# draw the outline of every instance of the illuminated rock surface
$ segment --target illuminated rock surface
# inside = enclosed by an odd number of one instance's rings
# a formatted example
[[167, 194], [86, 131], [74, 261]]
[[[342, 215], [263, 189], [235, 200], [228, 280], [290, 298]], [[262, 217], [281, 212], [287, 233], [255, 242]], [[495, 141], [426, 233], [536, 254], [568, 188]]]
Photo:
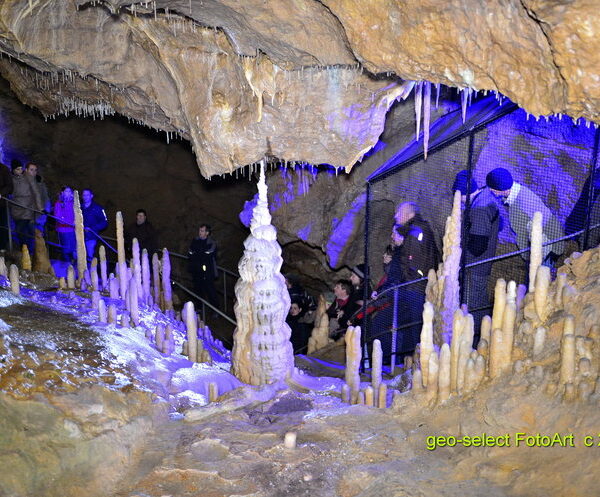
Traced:
[[117, 0], [96, 4], [80, 1], [49, 1], [7, 0], [0, 9], [0, 49], [13, 58], [3, 58], [0, 69], [22, 101], [49, 115], [69, 111], [100, 116], [119, 113], [170, 133], [178, 133], [191, 142], [204, 176], [230, 171], [270, 154], [278, 158], [351, 167], [378, 139], [389, 104], [401, 94], [395, 74], [404, 80], [426, 80], [454, 87], [497, 90], [533, 114], [561, 113], [596, 120], [600, 86], [598, 82], [598, 13], [593, 1], [580, 1], [567, 4], [544, 1], [484, 3], [473, 0], [452, 1], [442, 9], [434, 2], [328, 0], [321, 2], [211, 0], [162, 1], [145, 4]]

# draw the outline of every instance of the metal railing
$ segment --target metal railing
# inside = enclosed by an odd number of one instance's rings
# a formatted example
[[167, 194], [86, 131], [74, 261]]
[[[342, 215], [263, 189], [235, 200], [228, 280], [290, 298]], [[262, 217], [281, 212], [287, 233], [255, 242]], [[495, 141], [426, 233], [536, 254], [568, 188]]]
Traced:
[[[390, 365], [392, 373], [396, 365], [396, 356], [400, 354], [396, 349], [398, 332], [422, 324], [422, 320], [412, 322], [398, 325], [398, 312], [399, 290], [428, 280], [427, 276], [407, 282], [404, 282], [389, 288], [377, 294], [376, 298], [365, 301], [359, 310], [352, 316], [351, 321], [363, 312], [363, 349], [362, 368], [364, 369], [368, 354], [368, 344], [372, 344], [374, 340], [391, 333], [392, 339]], [[377, 303], [390, 299], [393, 306], [391, 327], [376, 334], [370, 334], [367, 341], [366, 332], [368, 328], [369, 330], [367, 309]], [[466, 269], [515, 257], [525, 253], [530, 252], [531, 248], [527, 247], [519, 250], [467, 264], [464, 267], [461, 273], [466, 273]], [[600, 223], [588, 227], [590, 229], [583, 229], [565, 236], [545, 242], [542, 247], [548, 246], [558, 242], [574, 239], [582, 235], [586, 235], [594, 229], [600, 228]], [[468, 310], [471, 314], [492, 309], [494, 305], [489, 305]]]
[[[236, 321], [231, 317], [226, 314], [228, 294], [227, 287], [227, 276], [238, 278], [237, 274], [224, 268], [217, 266], [218, 271], [223, 274], [223, 292], [224, 302], [222, 311], [213, 306], [212, 304], [196, 294], [180, 282], [172, 279], [172, 284], [176, 286], [200, 302], [202, 306], [201, 311], [203, 321], [206, 321], [206, 309], [207, 307], [230, 323], [236, 326]], [[6, 229], [8, 233], [9, 251], [14, 251], [13, 234], [11, 227], [11, 217], [9, 204], [31, 211], [37, 214], [46, 216], [59, 222], [64, 225], [75, 228], [75, 225], [67, 222], [45, 211], [42, 211], [26, 206], [6, 197], [1, 197], [4, 201], [6, 212], [7, 226], [1, 226], [0, 229]], [[91, 233], [104, 245], [111, 250], [112, 254], [117, 254], [117, 249], [107, 241], [110, 240], [116, 243], [116, 238], [106, 236], [102, 236], [90, 228], [85, 229]], [[187, 256], [174, 252], [169, 251], [169, 255], [185, 260], [189, 259]], [[58, 249], [62, 248], [61, 244], [50, 241], [45, 238], [45, 243]], [[17, 232], [15, 228], [14, 232], [20, 235], [18, 239], [25, 238], [31, 238], [29, 234]]]

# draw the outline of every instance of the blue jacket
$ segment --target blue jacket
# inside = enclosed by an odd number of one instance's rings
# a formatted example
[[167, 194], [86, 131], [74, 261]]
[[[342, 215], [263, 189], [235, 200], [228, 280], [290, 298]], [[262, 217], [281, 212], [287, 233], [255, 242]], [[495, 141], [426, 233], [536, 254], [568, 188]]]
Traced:
[[[108, 222], [104, 209], [99, 205], [93, 201], [88, 207], [82, 206], [82, 210], [84, 225], [84, 227], [89, 228], [95, 233], [99, 233], [107, 228]], [[85, 239], [90, 239], [95, 238], [95, 235], [89, 231], [85, 231]]]

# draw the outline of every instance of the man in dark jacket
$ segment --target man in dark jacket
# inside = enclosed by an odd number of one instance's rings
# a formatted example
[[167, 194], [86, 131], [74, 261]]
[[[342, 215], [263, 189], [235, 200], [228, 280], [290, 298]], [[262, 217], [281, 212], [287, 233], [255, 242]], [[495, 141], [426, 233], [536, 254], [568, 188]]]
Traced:
[[353, 289], [351, 281], [346, 279], [341, 279], [336, 282], [333, 289], [335, 298], [329, 307], [326, 312], [329, 318], [329, 336], [336, 340], [345, 334], [347, 329], [349, 320], [357, 309], [355, 301], [352, 294]]
[[151, 258], [157, 248], [156, 235], [155, 229], [147, 219], [147, 212], [143, 209], [138, 209], [136, 212], [136, 222], [128, 226], [125, 232], [125, 244], [130, 254], [133, 238], [137, 239], [139, 244], [140, 252], [144, 249], [146, 249], [151, 260]]
[[8, 231], [9, 227], [8, 222], [8, 204], [5, 199], [13, 192], [13, 181], [8, 167], [0, 163], [0, 199], [4, 199], [0, 203], [0, 250], [6, 250], [8, 247]]
[[218, 305], [217, 294], [214, 285], [214, 281], [218, 276], [216, 260], [217, 246], [215, 241], [210, 237], [211, 231], [210, 225], [206, 224], [202, 224], [199, 228], [198, 237], [192, 241], [188, 252], [189, 258], [189, 269], [192, 275], [194, 286], [194, 291], [201, 297], [206, 299], [212, 305], [217, 309]]
[[18, 247], [27, 244], [30, 254], [34, 254], [35, 243], [34, 234], [36, 215], [42, 212], [44, 208], [40, 191], [39, 184], [36, 179], [38, 168], [34, 163], [28, 163], [24, 172], [20, 163], [16, 162], [13, 167], [13, 195], [12, 199], [14, 202], [11, 207], [11, 214], [14, 220], [19, 244]]
[[[400, 244], [394, 247], [387, 279], [379, 293], [403, 283], [414, 281], [426, 277], [430, 269], [435, 269], [439, 261], [439, 254], [432, 229], [420, 214], [418, 205], [412, 202], [404, 202], [398, 206], [395, 215], [396, 224], [394, 228], [404, 241]], [[422, 314], [425, 297], [426, 280], [398, 288], [397, 309], [397, 325], [400, 329], [397, 337], [396, 350], [398, 354], [405, 354], [413, 351], [419, 340], [421, 326], [418, 324], [408, 327], [401, 326], [420, 321]], [[370, 336], [379, 338], [381, 342], [386, 363], [392, 351], [391, 346], [391, 333], [385, 333], [393, 327], [394, 306], [392, 305], [378, 312], [373, 319], [370, 331]], [[392, 300], [393, 296], [389, 294], [388, 298]]]
[[[465, 263], [469, 264], [491, 258], [495, 256], [499, 232], [501, 228], [500, 202], [494, 194], [487, 188], [478, 189], [475, 180], [471, 177], [470, 189], [467, 184], [467, 170], [458, 173], [453, 184], [452, 192], [460, 191], [463, 199], [463, 206], [466, 202], [467, 191], [469, 191], [470, 199], [470, 206], [467, 217], [463, 217], [463, 237], [462, 244]], [[470, 311], [490, 305], [488, 290], [488, 282], [491, 272], [492, 262], [475, 266], [467, 269], [465, 299]], [[478, 337], [481, 320], [485, 314], [489, 314], [490, 310], [481, 310], [473, 313], [475, 324], [475, 332]], [[475, 338], [475, 344], [479, 340]]]
[[91, 261], [95, 253], [95, 249], [98, 239], [96, 235], [103, 231], [107, 227], [108, 223], [104, 209], [100, 205], [93, 201], [94, 195], [91, 189], [84, 189], [82, 192], [82, 209], [83, 221], [85, 229], [85, 242], [88, 261]]

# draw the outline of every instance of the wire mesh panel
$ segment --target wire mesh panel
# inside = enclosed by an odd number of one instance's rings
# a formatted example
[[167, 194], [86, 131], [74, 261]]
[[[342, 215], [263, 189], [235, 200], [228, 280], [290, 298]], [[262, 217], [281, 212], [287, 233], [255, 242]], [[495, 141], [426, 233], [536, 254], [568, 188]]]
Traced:
[[[574, 251], [597, 245], [600, 236], [600, 211], [600, 172], [596, 170], [599, 134], [595, 128], [573, 123], [570, 119], [534, 120], [522, 110], [512, 110], [483, 125], [466, 127], [437, 147], [426, 161], [419, 160], [418, 154], [409, 157], [398, 155], [406, 160], [382, 166], [382, 174], [371, 176], [369, 185], [366, 253], [372, 279], [380, 294], [368, 307], [364, 323], [367, 343], [376, 337], [382, 341], [385, 356], [410, 353], [418, 343], [425, 282], [408, 282], [426, 274], [430, 262], [422, 254], [428, 250], [426, 244], [433, 243], [441, 253], [440, 243], [446, 219], [451, 212], [453, 191], [461, 189], [463, 204], [461, 299], [474, 314], [477, 336], [481, 317], [491, 312], [493, 287], [497, 277], [527, 285], [531, 222], [535, 212], [541, 212], [543, 228], [543, 263], [554, 273], [568, 255]], [[413, 202], [419, 213], [416, 218], [419, 230], [412, 232], [399, 207], [406, 202]], [[390, 243], [394, 258], [384, 271], [384, 251]], [[410, 236], [419, 236], [420, 229], [423, 237], [415, 242]], [[432, 228], [430, 237], [424, 225]]]

